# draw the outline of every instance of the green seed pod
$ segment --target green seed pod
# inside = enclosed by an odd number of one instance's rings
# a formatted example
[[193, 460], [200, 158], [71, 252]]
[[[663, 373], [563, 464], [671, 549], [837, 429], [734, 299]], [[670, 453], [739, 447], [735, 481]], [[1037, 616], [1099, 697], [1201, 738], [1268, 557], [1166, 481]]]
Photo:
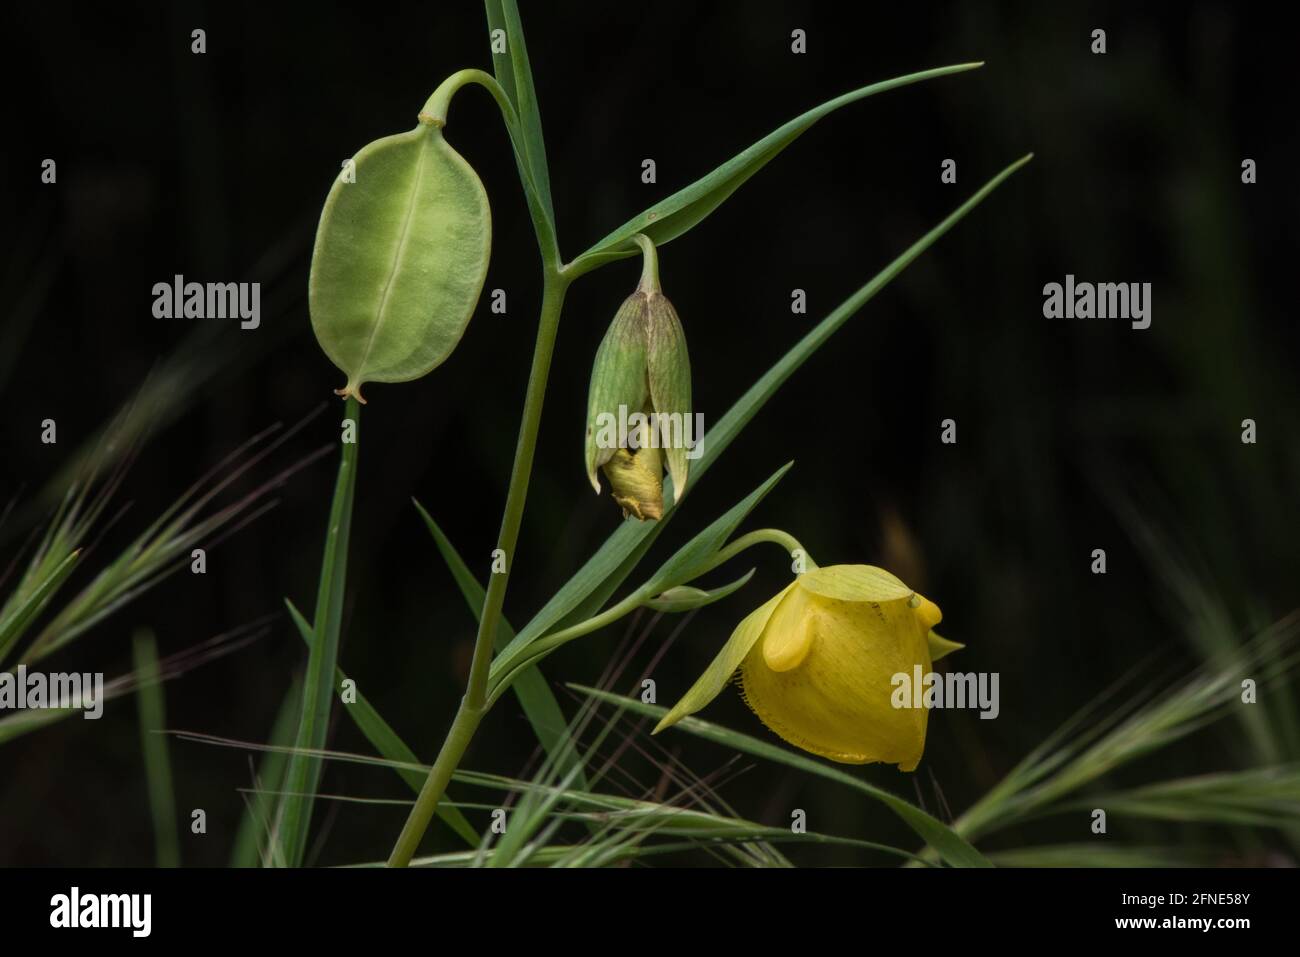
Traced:
[[622, 304], [598, 349], [590, 382], [585, 448], [586, 473], [594, 489], [600, 491], [597, 469], [602, 469], [611, 484], [615, 500], [629, 516], [654, 521], [663, 515], [662, 475], [665, 463], [673, 481], [675, 501], [680, 501], [686, 490], [692, 425], [690, 368], [684, 333], [675, 310], [659, 288], [655, 261], [648, 258], [646, 271], [636, 291]]
[[422, 377], [445, 360], [458, 343], [475, 308], [485, 279], [491, 246], [491, 218], [486, 191], [473, 169], [446, 141], [439, 123], [422, 114], [419, 125], [410, 132], [385, 137], [366, 145], [336, 179], [325, 202], [317, 232], [309, 281], [309, 308], [314, 332], [325, 353], [348, 377], [341, 394], [358, 396], [364, 382], [400, 382]]

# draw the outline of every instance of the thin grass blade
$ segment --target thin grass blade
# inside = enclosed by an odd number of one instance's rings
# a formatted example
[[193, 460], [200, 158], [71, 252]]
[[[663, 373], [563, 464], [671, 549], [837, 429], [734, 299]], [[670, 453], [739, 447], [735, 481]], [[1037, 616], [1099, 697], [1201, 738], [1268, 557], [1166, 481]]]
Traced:
[[156, 866], [163, 868], [179, 867], [180, 853], [174, 792], [167, 740], [163, 732], [166, 726], [165, 707], [156, 641], [152, 633], [142, 630], [134, 635], [133, 646], [134, 668], [139, 681], [137, 696], [142, 751], [155, 841]]
[[15, 603], [14, 607], [0, 622], [0, 663], [2, 663], [12, 647], [23, 635], [32, 622], [71, 573], [81, 552], [80, 548], [72, 551], [52, 568], [44, 578], [23, 598]]
[[[984, 856], [948, 826], [901, 798], [837, 768], [734, 731], [694, 718], [685, 718], [675, 726], [689, 733], [727, 748], [770, 760], [846, 785], [880, 802], [896, 814], [942, 857], [945, 862], [955, 867], [987, 867], [992, 866]], [[592, 698], [650, 717], [661, 719], [668, 713], [668, 709], [626, 697], [575, 684], [569, 684], [575, 691]]]

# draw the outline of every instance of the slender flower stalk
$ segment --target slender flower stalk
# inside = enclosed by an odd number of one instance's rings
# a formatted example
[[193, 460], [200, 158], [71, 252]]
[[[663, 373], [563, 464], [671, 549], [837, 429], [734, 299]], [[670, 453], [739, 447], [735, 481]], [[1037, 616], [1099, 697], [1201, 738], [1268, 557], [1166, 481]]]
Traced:
[[725, 563], [753, 545], [761, 543], [771, 543], [783, 548], [806, 570], [815, 570], [818, 566], [797, 539], [780, 529], [764, 528], [742, 535], [720, 550], [702, 569], [701, 574]]
[[409, 864], [447, 786], [488, 707], [488, 677], [495, 635], [500, 620], [512, 562], [523, 516], [554, 345], [568, 279], [557, 270], [547, 268], [538, 331], [498, 546], [507, 558], [504, 572], [492, 574], [484, 599], [467, 688], [453, 723], [389, 858], [388, 866], [404, 867]]

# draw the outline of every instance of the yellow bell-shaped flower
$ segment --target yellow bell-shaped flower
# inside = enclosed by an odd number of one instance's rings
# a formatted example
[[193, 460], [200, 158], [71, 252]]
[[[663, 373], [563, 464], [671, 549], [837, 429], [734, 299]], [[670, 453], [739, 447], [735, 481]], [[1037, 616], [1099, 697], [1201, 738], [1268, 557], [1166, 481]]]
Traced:
[[762, 721], [783, 739], [807, 751], [844, 763], [892, 762], [905, 771], [915, 770], [923, 754], [928, 714], [926, 707], [895, 707], [896, 674], [912, 680], [916, 665], [927, 674], [934, 660], [962, 646], [936, 636], [931, 630], [942, 618], [939, 608], [884, 570], [870, 566], [842, 565], [809, 570], [741, 622], [713, 664], [655, 728], [656, 732], [701, 709], [719, 693], [738, 668], [743, 697]]

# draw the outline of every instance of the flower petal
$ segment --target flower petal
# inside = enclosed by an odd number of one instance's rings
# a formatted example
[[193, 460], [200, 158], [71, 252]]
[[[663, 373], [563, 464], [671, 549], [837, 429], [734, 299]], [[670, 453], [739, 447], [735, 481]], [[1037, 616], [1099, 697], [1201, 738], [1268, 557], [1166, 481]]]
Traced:
[[757, 647], [743, 662], [741, 670], [744, 699], [765, 725], [792, 745], [842, 763], [882, 762], [896, 764], [904, 771], [915, 770], [923, 753], [928, 713], [924, 707], [895, 707], [893, 699], [895, 675], [913, 676], [918, 667], [923, 674], [931, 670], [927, 641], [913, 610], [904, 602], [847, 601], [813, 596], [806, 610], [815, 637], [808, 653], [799, 666], [783, 673], [771, 669]]
[[658, 724], [652, 733], [657, 733], [707, 705], [721, 692], [755, 644], [761, 637], [769, 619], [780, 602], [793, 587], [792, 583], [745, 618], [735, 629], [726, 644], [701, 676]]
[[619, 450], [601, 467], [610, 483], [613, 499], [624, 509], [625, 515], [631, 515], [640, 520], [659, 520], [663, 515], [662, 476], [663, 476], [661, 451], [657, 448], [642, 447], [633, 454], [624, 449]]
[[674, 489], [674, 504], [680, 502], [686, 491], [689, 463], [685, 439], [691, 425], [691, 377], [685, 336], [678, 317], [670, 302], [662, 295], [651, 294], [648, 301], [647, 342], [647, 363], [649, 391], [655, 411], [668, 418], [659, 420], [665, 424], [661, 439], [664, 443], [664, 454]]
[[915, 593], [894, 575], [878, 567], [862, 565], [836, 565], [816, 569], [802, 574], [797, 580], [800, 586], [822, 597], [844, 601], [869, 602], [884, 602], [910, 598]]
[[815, 614], [810, 614], [809, 603], [817, 600], [813, 593], [802, 588], [793, 588], [786, 596], [773, 613], [763, 634], [761, 648], [763, 658], [768, 668], [778, 672], [788, 671], [799, 666], [812, 648], [815, 637]]
[[947, 640], [931, 630], [928, 634], [928, 643], [932, 662], [937, 661], [956, 651], [965, 648], [964, 644]]
[[923, 631], [928, 631], [941, 622], [943, 617], [941, 611], [937, 605], [919, 593], [915, 593], [910, 600], [910, 605], [921, 624]]
[[646, 367], [646, 300], [644, 294], [634, 293], [622, 305], [607, 330], [596, 353], [589, 390], [584, 453], [587, 475], [595, 491], [600, 491], [596, 470], [614, 456], [619, 447], [616, 425], [611, 433], [611, 419], [600, 420], [602, 416], [612, 416], [612, 423], [620, 423], [620, 407], [624, 407], [623, 418], [643, 410], [649, 394]]

